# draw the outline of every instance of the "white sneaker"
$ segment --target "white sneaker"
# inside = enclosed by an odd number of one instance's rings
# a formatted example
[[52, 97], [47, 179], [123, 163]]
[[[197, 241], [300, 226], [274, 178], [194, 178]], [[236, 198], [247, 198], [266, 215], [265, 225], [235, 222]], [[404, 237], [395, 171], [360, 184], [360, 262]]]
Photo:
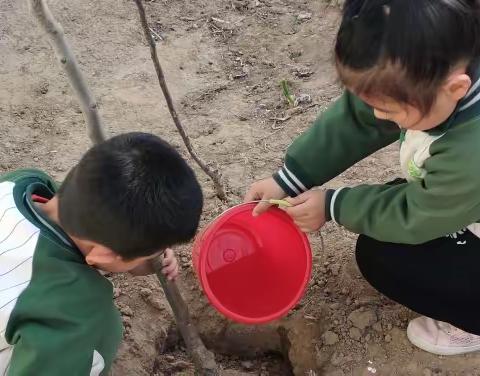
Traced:
[[480, 336], [468, 333], [449, 324], [444, 322], [434, 320], [427, 317], [423, 316], [410, 321], [407, 330], [407, 336], [411, 343], [420, 348], [428, 352], [439, 355], [454, 355], [463, 354], [480, 350]]

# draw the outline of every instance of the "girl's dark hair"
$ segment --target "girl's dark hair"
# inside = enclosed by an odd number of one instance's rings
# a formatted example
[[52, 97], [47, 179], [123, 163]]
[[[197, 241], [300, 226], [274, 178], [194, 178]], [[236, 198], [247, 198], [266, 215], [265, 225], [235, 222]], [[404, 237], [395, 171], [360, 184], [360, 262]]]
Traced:
[[174, 148], [156, 136], [144, 133], [127, 133], [112, 138], [90, 149], [70, 172], [58, 191], [59, 207], [59, 220], [62, 227], [68, 234], [104, 245], [126, 259], [132, 259], [142, 256], [148, 256], [175, 244], [189, 241], [196, 233], [203, 205], [203, 198], [200, 186], [192, 170]]
[[480, 8], [478, 0], [346, 0], [344, 8], [342, 21], [337, 37], [335, 48], [336, 65], [342, 82], [352, 91], [369, 96], [383, 95], [404, 103], [416, 106], [424, 113], [428, 113], [436, 98], [439, 89], [453, 68], [464, 62], [469, 68], [467, 73], [472, 74], [473, 65], [480, 56]]

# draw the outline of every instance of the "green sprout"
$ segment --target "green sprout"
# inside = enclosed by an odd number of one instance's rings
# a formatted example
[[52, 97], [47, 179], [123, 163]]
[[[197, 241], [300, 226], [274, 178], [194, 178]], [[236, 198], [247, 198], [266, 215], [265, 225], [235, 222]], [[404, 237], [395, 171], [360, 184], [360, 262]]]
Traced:
[[295, 97], [292, 93], [291, 95], [290, 89], [289, 89], [287, 80], [283, 79], [285, 80], [282, 80], [280, 84], [281, 84], [283, 94], [291, 106], [294, 106], [295, 104]]

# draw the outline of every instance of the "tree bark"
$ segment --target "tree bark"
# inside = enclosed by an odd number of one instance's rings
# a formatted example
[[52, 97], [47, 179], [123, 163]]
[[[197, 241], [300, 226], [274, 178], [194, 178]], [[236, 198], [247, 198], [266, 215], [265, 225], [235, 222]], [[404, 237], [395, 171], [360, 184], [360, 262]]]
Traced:
[[50, 43], [53, 48], [62, 68], [65, 72], [73, 89], [79, 100], [80, 106], [85, 118], [88, 136], [94, 144], [105, 141], [106, 137], [105, 129], [99, 113], [97, 104], [80, 69], [77, 61], [70, 45], [64, 34], [62, 26], [56, 21], [44, 0], [29, 0], [33, 14], [39, 22], [42, 30], [44, 31]]
[[160, 258], [153, 260], [153, 266], [165, 292], [166, 297], [172, 308], [176, 321], [178, 327], [195, 367], [196, 374], [200, 376], [215, 376], [220, 375], [220, 371], [215, 361], [214, 354], [206, 349], [197, 331], [196, 327], [192, 323], [188, 308], [183, 300], [175, 283], [167, 280], [161, 271], [162, 267]]

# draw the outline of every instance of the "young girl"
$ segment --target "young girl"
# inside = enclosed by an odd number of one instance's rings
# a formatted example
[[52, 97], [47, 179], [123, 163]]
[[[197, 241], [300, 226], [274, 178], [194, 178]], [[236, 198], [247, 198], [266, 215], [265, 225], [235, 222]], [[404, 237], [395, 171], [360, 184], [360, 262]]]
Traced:
[[[336, 68], [347, 91], [314, 124], [309, 130], [293, 142], [287, 153], [284, 166], [271, 178], [253, 184], [246, 196], [246, 201], [290, 196], [289, 200], [294, 206], [287, 211], [303, 231], [316, 231], [330, 219], [360, 235], [356, 248], [357, 263], [365, 278], [380, 292], [424, 316], [410, 322], [407, 333], [412, 343], [427, 351], [441, 355], [458, 354], [480, 350], [480, 222], [480, 158], [480, 4], [474, 0], [347, 0], [335, 48]], [[363, 158], [400, 139], [400, 165], [405, 178], [389, 184], [365, 185], [326, 191], [310, 189], [323, 184]], [[262, 203], [256, 207], [254, 214], [259, 215], [269, 207]]]

